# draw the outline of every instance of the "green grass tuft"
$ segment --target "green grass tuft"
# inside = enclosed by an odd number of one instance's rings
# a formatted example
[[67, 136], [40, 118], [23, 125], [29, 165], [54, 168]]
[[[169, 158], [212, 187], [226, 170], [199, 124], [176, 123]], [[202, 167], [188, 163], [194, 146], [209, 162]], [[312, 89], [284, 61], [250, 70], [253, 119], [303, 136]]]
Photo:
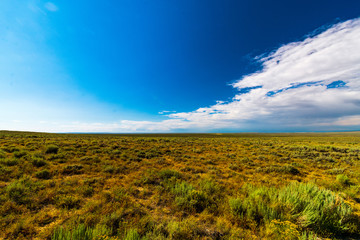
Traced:
[[45, 153], [48, 154], [57, 154], [59, 150], [59, 147], [55, 145], [49, 145], [46, 149]]

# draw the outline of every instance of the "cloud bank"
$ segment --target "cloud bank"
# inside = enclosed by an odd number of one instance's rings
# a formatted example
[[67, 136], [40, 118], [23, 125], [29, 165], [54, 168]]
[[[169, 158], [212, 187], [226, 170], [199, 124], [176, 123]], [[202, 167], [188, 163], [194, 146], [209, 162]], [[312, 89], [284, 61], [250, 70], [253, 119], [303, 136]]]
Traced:
[[302, 41], [289, 43], [258, 59], [262, 65], [262, 70], [243, 77], [231, 85], [239, 91], [229, 102], [219, 102], [213, 106], [201, 108], [191, 112], [167, 114], [168, 119], [160, 122], [144, 121], [122, 121], [116, 127], [118, 131], [151, 132], [160, 132], [190, 130], [204, 131], [229, 130], [247, 131], [310, 130], [336, 130], [349, 128], [353, 129], [360, 128], [360, 19], [358, 18], [333, 25], [320, 33], [308, 37]]

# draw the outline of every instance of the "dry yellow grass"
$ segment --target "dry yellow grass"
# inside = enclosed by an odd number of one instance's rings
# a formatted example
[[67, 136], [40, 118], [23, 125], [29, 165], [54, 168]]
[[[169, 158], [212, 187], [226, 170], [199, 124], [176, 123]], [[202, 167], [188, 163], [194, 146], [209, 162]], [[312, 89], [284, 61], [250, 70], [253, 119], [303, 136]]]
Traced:
[[[69, 234], [79, 231], [91, 232], [91, 239], [134, 239], [286, 239], [343, 238], [359, 238], [360, 194], [360, 133], [276, 134], [190, 134], [146, 135], [85, 135], [0, 132], [0, 239], [56, 239], [53, 234], [60, 229]], [[305, 213], [292, 214], [290, 203], [277, 206], [276, 200], [261, 203], [270, 211], [275, 211], [283, 219], [277, 219], [260, 209], [252, 216], [246, 208], [241, 216], [228, 204], [231, 199], [237, 199], [242, 208], [264, 189], [274, 195], [282, 193], [292, 182], [311, 183], [311, 188], [318, 187], [323, 193], [327, 189], [343, 203], [351, 209], [351, 213], [332, 213], [326, 220], [330, 223], [319, 225], [316, 221], [306, 226], [302, 223]], [[272, 195], [265, 195], [272, 199]]]

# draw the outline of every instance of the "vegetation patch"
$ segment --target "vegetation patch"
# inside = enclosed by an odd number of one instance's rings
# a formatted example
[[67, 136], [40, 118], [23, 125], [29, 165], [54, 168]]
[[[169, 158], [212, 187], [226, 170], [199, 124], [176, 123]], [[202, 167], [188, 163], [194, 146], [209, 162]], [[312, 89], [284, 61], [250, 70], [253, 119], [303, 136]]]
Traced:
[[59, 150], [59, 147], [55, 145], [51, 145], [47, 146], [45, 153], [48, 154], [57, 154]]
[[299, 227], [306, 229], [311, 229], [318, 233], [327, 235], [336, 234], [341, 234], [347, 231], [352, 223], [350, 221], [353, 217], [352, 213], [353, 211], [352, 207], [339, 196], [333, 192], [329, 190], [321, 188], [312, 183], [302, 183], [294, 182], [280, 189], [263, 187], [258, 188], [250, 186], [246, 193], [248, 195], [244, 198], [238, 198], [230, 199], [230, 208], [233, 214], [241, 218], [245, 218], [252, 220], [258, 224], [265, 224], [277, 219], [297, 223]]
[[45, 170], [40, 171], [35, 173], [35, 176], [40, 179], [50, 179], [52, 175], [49, 171], [45, 169]]
[[35, 158], [32, 160], [32, 164], [36, 167], [41, 167], [46, 165], [48, 163], [43, 159], [39, 158]]
[[14, 166], [19, 164], [19, 160], [15, 158], [11, 159], [9, 159], [5, 158], [7, 159], [0, 159], [0, 164], [7, 166]]
[[62, 170], [62, 174], [67, 175], [72, 175], [81, 174], [83, 173], [82, 168], [83, 170], [83, 166], [81, 165], [67, 165], [69, 166], [65, 166]]
[[61, 134], [0, 132], [0, 239], [52, 239], [73, 240], [78, 239], [157, 240], [212, 239], [216, 240], [255, 239], [319, 240], [324, 239], [360, 239], [360, 156], [359, 133], [263, 134], [157, 134], [153, 135]]

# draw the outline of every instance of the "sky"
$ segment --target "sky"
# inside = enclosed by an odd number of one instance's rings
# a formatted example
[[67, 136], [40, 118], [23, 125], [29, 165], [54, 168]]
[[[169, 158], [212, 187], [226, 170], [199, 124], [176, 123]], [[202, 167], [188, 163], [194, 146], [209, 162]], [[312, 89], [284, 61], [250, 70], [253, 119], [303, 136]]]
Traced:
[[225, 1], [203, 0], [158, 0], [78, 1], [0, 0], [0, 130], [13, 130], [49, 132], [107, 132], [111, 133], [144, 132], [292, 132], [315, 131], [345, 131], [360, 130], [360, 0], [335, 1], [331, 0], [274, 1], [260, 0]]

